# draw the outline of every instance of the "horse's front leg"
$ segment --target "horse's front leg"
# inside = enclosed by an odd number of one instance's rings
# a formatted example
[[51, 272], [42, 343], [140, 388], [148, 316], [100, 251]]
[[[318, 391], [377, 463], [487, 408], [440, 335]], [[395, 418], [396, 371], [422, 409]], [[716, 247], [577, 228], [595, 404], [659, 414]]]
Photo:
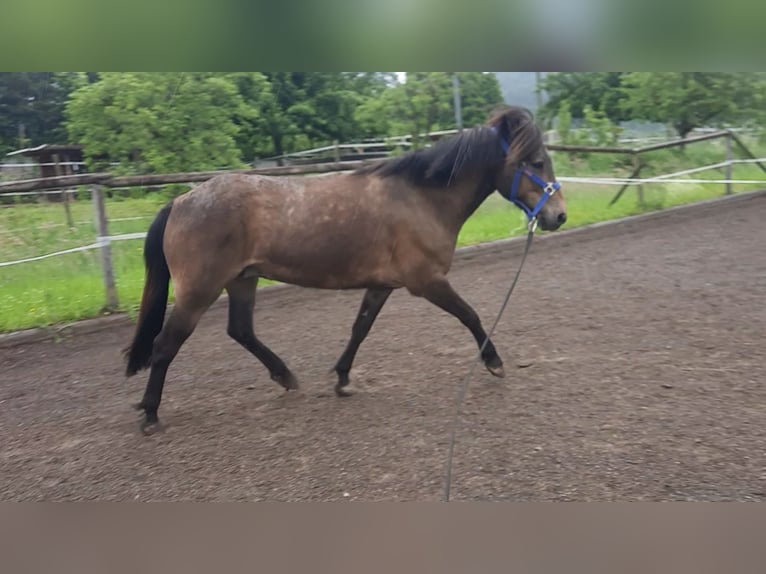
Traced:
[[[446, 278], [440, 277], [433, 279], [416, 289], [409, 290], [414, 295], [423, 297], [435, 305], [459, 319], [471, 332], [480, 348], [485, 342], [487, 335], [477, 314], [472, 307], [461, 298], [454, 290]], [[487, 341], [481, 353], [482, 360], [491, 374], [498, 377], [504, 377], [503, 363], [491, 341]]]

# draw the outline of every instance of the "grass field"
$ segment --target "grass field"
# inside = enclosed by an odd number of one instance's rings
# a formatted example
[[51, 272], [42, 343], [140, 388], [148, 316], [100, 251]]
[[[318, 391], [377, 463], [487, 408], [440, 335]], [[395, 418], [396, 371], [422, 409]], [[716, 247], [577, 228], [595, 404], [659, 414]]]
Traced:
[[[99, 315], [105, 302], [98, 250], [90, 250], [12, 266], [0, 267], [0, 332], [60, 323]], [[63, 205], [50, 203], [22, 204], [0, 207], [0, 262], [22, 259], [94, 243], [96, 234], [94, 225], [92, 204], [86, 198], [71, 203], [75, 229], [66, 227]], [[644, 186], [644, 204], [639, 204], [635, 188], [630, 188], [614, 206], [609, 207], [608, 202], [618, 189], [614, 186], [566, 184], [564, 190], [568, 205], [569, 217], [566, 227], [573, 227], [720, 196], [724, 193], [722, 184], [653, 184]], [[459, 237], [460, 246], [494, 240], [524, 233], [527, 219], [521, 212], [495, 193], [467, 222]], [[141, 239], [112, 243], [116, 280], [122, 310], [134, 314], [140, 297], [144, 278]], [[110, 235], [146, 231], [153, 217], [168, 198], [159, 192], [144, 197], [107, 199]], [[722, 161], [723, 143], [711, 142], [683, 152], [657, 152], [646, 157], [651, 166], [642, 176], [649, 176]], [[597, 155], [576, 159], [561, 155], [554, 158], [558, 176], [602, 175], [625, 177], [632, 169], [611, 156]], [[763, 179], [766, 185], [766, 175], [756, 165], [735, 166], [734, 177], [738, 179]], [[722, 179], [721, 171], [709, 171], [693, 175], [694, 178]], [[735, 193], [765, 186], [755, 185], [734, 185]]]

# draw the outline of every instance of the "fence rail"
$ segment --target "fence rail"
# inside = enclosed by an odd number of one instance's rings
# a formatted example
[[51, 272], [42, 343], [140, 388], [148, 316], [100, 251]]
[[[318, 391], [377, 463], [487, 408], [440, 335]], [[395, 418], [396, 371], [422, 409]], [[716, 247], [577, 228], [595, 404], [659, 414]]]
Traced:
[[85, 185], [101, 185], [109, 188], [155, 186], [174, 184], [197, 183], [207, 180], [217, 175], [228, 173], [271, 175], [302, 175], [326, 173], [336, 171], [345, 171], [372, 164], [376, 160], [358, 160], [345, 162], [332, 162], [300, 166], [287, 166], [260, 168], [208, 171], [150, 175], [119, 176], [109, 173], [99, 173], [31, 179], [0, 183], [0, 195], [22, 192], [68, 188]]

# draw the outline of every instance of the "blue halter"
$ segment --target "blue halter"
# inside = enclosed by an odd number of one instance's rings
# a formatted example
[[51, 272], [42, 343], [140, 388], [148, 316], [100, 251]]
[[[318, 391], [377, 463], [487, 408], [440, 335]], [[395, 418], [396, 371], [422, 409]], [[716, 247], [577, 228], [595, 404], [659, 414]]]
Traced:
[[[537, 175], [527, 169], [517, 167], [515, 171], [511, 187], [508, 194], [504, 193], [500, 190], [501, 195], [521, 209], [527, 216], [530, 222], [535, 221], [544, 205], [553, 194], [560, 189], [561, 185], [557, 182], [547, 182]], [[518, 190], [521, 180], [522, 175], [526, 175], [534, 183], [543, 190], [542, 194], [536, 205], [530, 209], [525, 203], [521, 201], [518, 195]], [[509, 144], [500, 137], [500, 142], [506, 155], [509, 149]]]

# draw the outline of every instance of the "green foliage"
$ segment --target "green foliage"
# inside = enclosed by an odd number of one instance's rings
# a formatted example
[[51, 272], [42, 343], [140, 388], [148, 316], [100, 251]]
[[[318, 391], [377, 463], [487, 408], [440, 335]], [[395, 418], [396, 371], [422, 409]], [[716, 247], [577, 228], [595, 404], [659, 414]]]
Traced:
[[541, 83], [549, 98], [540, 111], [540, 115], [549, 125], [559, 112], [563, 103], [567, 102], [573, 118], [588, 120], [588, 114], [599, 113], [614, 123], [631, 119], [642, 119], [672, 125], [682, 138], [695, 128], [711, 125], [740, 124], [766, 125], [766, 75], [762, 72], [734, 73], [712, 72], [578, 72], [548, 74]]
[[[593, 109], [586, 104], [583, 111], [583, 117], [577, 129], [572, 129], [572, 115], [568, 100], [562, 100], [559, 106], [556, 125], [561, 142], [566, 145], [601, 146], [611, 146], [616, 144], [621, 129], [609, 119], [603, 111]], [[584, 152], [573, 152], [570, 159], [585, 160], [597, 171], [608, 169], [615, 160], [615, 158], [600, 154], [592, 154]]]
[[270, 136], [270, 123], [276, 112], [276, 104], [272, 90], [271, 85], [265, 75], [259, 72], [242, 72], [229, 74], [228, 78], [234, 83], [242, 100], [240, 109], [233, 119], [238, 128], [235, 138], [241, 157], [245, 162], [250, 163], [257, 157], [261, 157], [273, 154], [272, 140]]
[[547, 74], [541, 81], [541, 87], [546, 93], [548, 99], [539, 112], [541, 119], [550, 124], [560, 110], [563, 103], [567, 102], [573, 118], [578, 119], [585, 118], [587, 108], [600, 111], [612, 122], [617, 122], [628, 119], [620, 102], [625, 98], [625, 94], [619, 89], [624, 73], [620, 72], [568, 72]]
[[448, 74], [441, 72], [421, 73], [408, 74], [406, 82], [394, 90], [390, 108], [394, 116], [393, 124], [395, 131], [400, 134], [409, 133], [412, 137], [413, 147], [420, 147], [425, 143], [421, 139], [422, 135], [434, 130], [444, 129], [447, 125], [443, 121], [449, 114], [452, 108], [449, 97], [451, 90], [452, 83]]
[[[259, 158], [281, 155], [314, 146], [392, 135], [415, 134], [415, 138], [427, 131], [455, 128], [452, 79], [448, 73], [411, 73], [402, 85], [392, 73], [322, 72], [146, 73], [83, 73], [0, 74], [0, 147], [17, 147], [19, 123], [26, 125], [27, 143], [69, 142], [84, 144], [86, 160], [91, 170], [107, 170], [119, 173], [151, 173], [236, 167]], [[503, 100], [496, 77], [492, 73], [459, 72], [463, 121], [469, 127], [483, 122], [492, 107]]]
[[584, 114], [581, 133], [585, 134], [586, 142], [591, 145], [602, 146], [610, 146], [616, 144], [620, 130], [606, 115], [603, 111], [594, 109], [587, 104], [584, 109]]
[[72, 91], [87, 82], [86, 74], [74, 72], [1, 72], [0, 77], [0, 155], [21, 147], [40, 145], [46, 143], [66, 143], [66, 131], [63, 126], [63, 118], [65, 102]]
[[[44, 72], [46, 73], [0, 73], [0, 152], [19, 147], [19, 126], [24, 125], [25, 145], [63, 142], [84, 143], [90, 168], [137, 173], [233, 167], [262, 158], [327, 144], [388, 136], [413, 135], [415, 147], [426, 144], [418, 137], [425, 132], [456, 127], [451, 72], [413, 72], [400, 84], [394, 74], [373, 72], [107, 73]], [[550, 123], [563, 113], [586, 128], [562, 137], [573, 144], [580, 137], [597, 146], [614, 140], [614, 123], [630, 118], [649, 119], [673, 125], [683, 134], [698, 126], [730, 123], [766, 127], [766, 73], [642, 73], [602, 72], [596, 73], [550, 73], [542, 81], [548, 100], [539, 114]], [[494, 73], [456, 72], [460, 87], [463, 126], [472, 127], [483, 122], [492, 108], [503, 100], [499, 83]], [[565, 133], [566, 117], [558, 118], [558, 129]]]
[[355, 118], [367, 137], [411, 135], [414, 147], [421, 147], [421, 134], [440, 128], [438, 122], [451, 109], [449, 99], [451, 93], [451, 81], [445, 73], [418, 73], [408, 75], [405, 83], [397, 85], [382, 92], [379, 97], [368, 99], [357, 108]]
[[[431, 131], [456, 129], [452, 79], [450, 74], [442, 72], [418, 72], [408, 74], [405, 82], [384, 90], [378, 97], [369, 99], [356, 108], [356, 120], [366, 136], [392, 136], [411, 135], [414, 147], [420, 147], [426, 143], [420, 136]], [[457, 72], [460, 89], [462, 118], [464, 127], [471, 127], [484, 123], [493, 107], [503, 102], [500, 87], [495, 75], [477, 72]]]
[[556, 125], [558, 133], [562, 143], [567, 145], [571, 143], [572, 133], [572, 122], [571, 105], [569, 101], [565, 99], [560, 102], [557, 115], [557, 123]]
[[623, 77], [623, 92], [625, 96], [622, 106], [631, 117], [665, 123], [673, 126], [682, 138], [695, 128], [711, 125], [723, 125], [748, 119], [757, 107], [764, 86], [762, 74], [710, 72], [631, 72]]
[[326, 145], [336, 141], [344, 142], [363, 136], [377, 136], [382, 134], [367, 121], [359, 119], [358, 108], [368, 102], [383, 96], [389, 86], [394, 80], [390, 74], [373, 73], [279, 72], [269, 72], [265, 74], [270, 86], [270, 97], [264, 101], [265, 127], [271, 144], [263, 150], [266, 155], [280, 155], [313, 146]]
[[[245, 113], [244, 103], [233, 81], [225, 76], [208, 73], [103, 73], [98, 81], [74, 91], [67, 105], [68, 129], [71, 140], [84, 144], [88, 164], [92, 170], [106, 169], [126, 173], [155, 173], [214, 169], [241, 165], [240, 153], [235, 140], [239, 129], [233, 119]], [[119, 167], [110, 165], [119, 162]]]
[[[500, 85], [495, 74], [476, 72], [457, 72], [459, 82], [463, 125], [468, 128], [483, 124], [494, 107], [503, 102], [503, 98]], [[450, 126], [451, 118], [444, 118], [446, 124]], [[454, 117], [454, 109], [450, 112]]]

